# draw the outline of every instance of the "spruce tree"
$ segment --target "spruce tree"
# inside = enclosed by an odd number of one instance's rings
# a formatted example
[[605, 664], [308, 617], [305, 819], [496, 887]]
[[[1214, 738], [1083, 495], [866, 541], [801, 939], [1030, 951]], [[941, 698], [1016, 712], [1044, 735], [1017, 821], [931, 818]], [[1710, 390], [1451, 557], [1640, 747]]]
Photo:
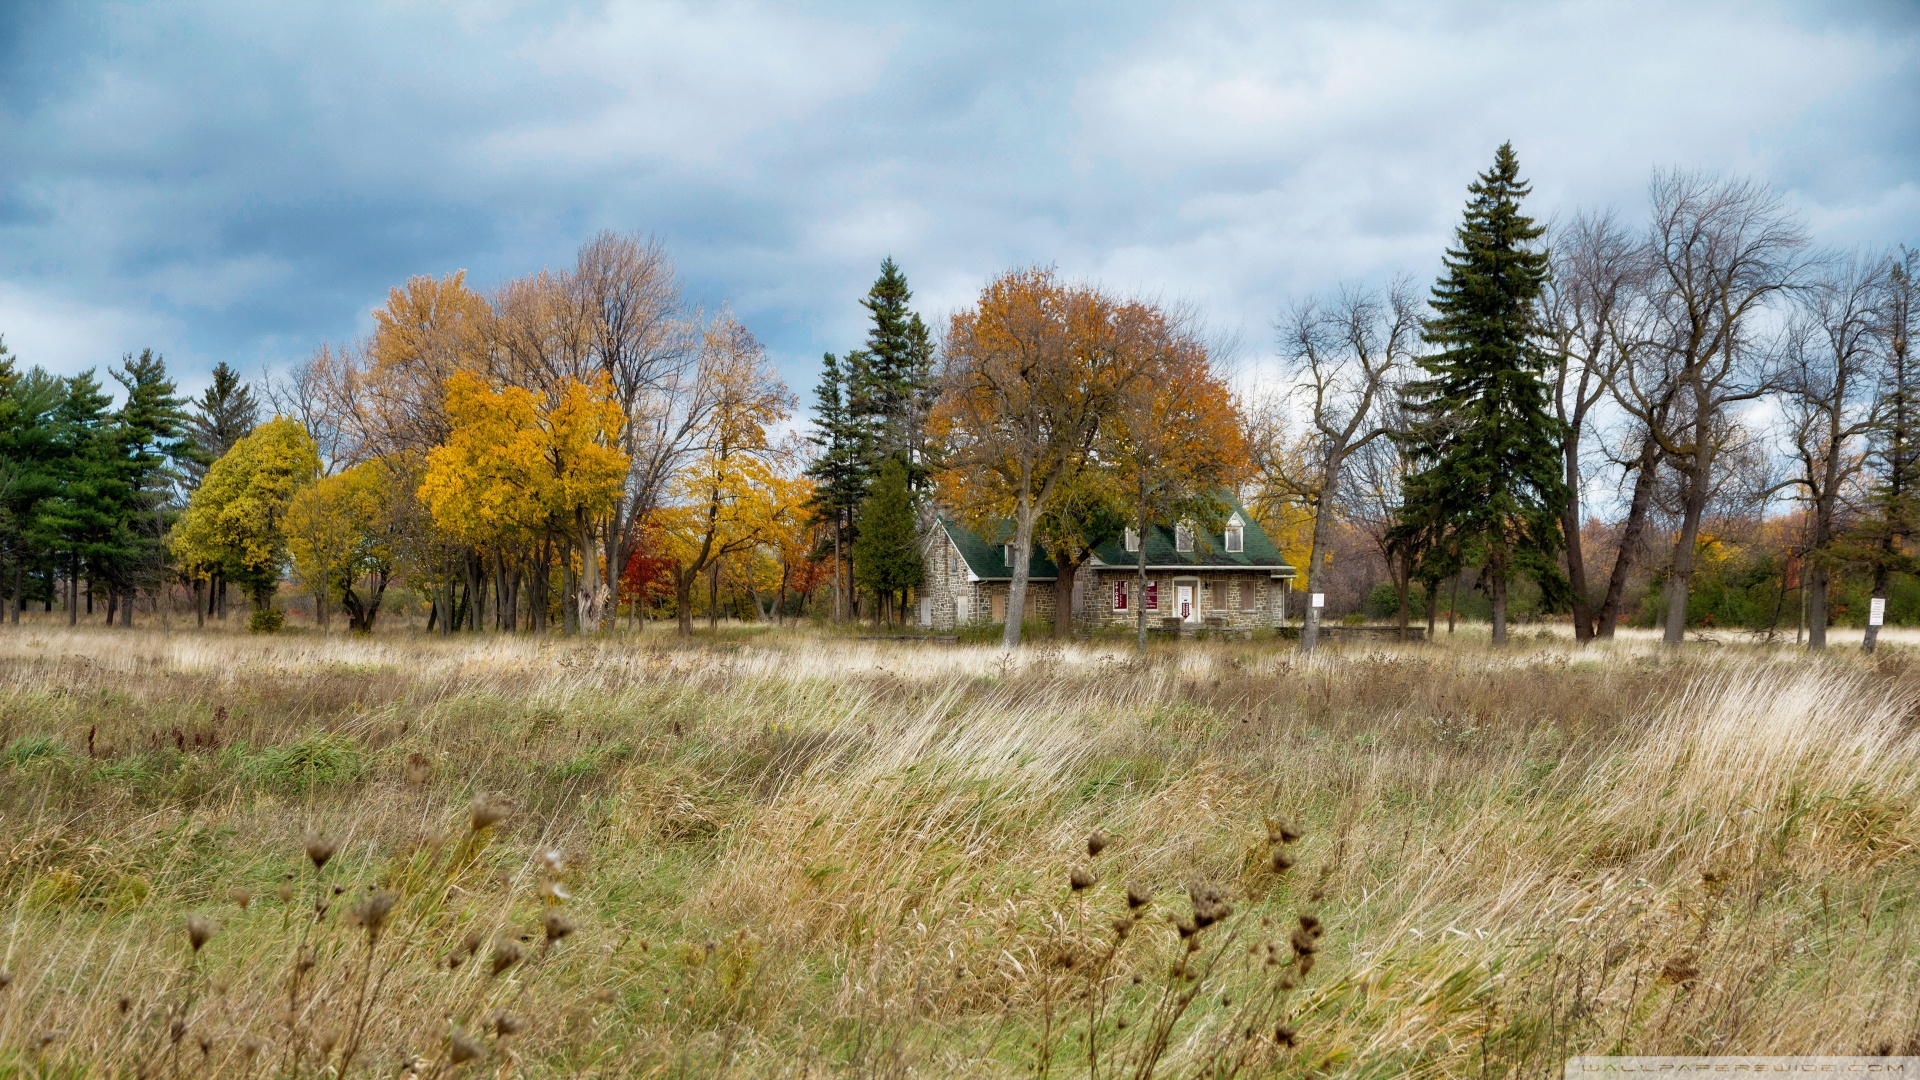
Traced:
[[[816, 390], [812, 433], [807, 438], [820, 451], [805, 472], [816, 484], [811, 505], [814, 522], [833, 528], [837, 571], [844, 571], [855, 519], [866, 493], [868, 472], [866, 445], [863, 428], [852, 417], [847, 406], [846, 375], [838, 358], [830, 352], [823, 356], [822, 374]], [[842, 572], [836, 582], [836, 589], [844, 590], [848, 580]], [[844, 603], [835, 613], [836, 619], [845, 617]]]
[[1519, 209], [1530, 187], [1519, 178], [1517, 158], [1509, 142], [1499, 147], [1493, 167], [1469, 187], [1471, 197], [1431, 299], [1435, 314], [1425, 325], [1424, 338], [1436, 350], [1418, 361], [1426, 376], [1409, 384], [1405, 393], [1414, 428], [1407, 440], [1417, 470], [1405, 483], [1400, 530], [1432, 551], [1478, 554], [1493, 607], [1493, 643], [1505, 643], [1508, 585], [1517, 572], [1532, 575], [1552, 603], [1567, 590], [1555, 558], [1563, 543], [1558, 518], [1568, 497], [1558, 457], [1562, 427], [1552, 411], [1546, 378], [1550, 359], [1538, 344], [1534, 311], [1549, 272], [1548, 254], [1534, 243], [1545, 232]]
[[896, 612], [903, 609], [906, 592], [920, 585], [923, 575], [918, 526], [905, 464], [897, 458], [888, 458], [881, 466], [859, 511], [859, 532], [852, 548], [856, 579], [879, 598], [891, 602]]
[[897, 458], [906, 466], [909, 485], [916, 490], [924, 486], [933, 464], [932, 448], [925, 436], [925, 418], [935, 398], [932, 374], [933, 351], [930, 332], [918, 314], [907, 307], [912, 295], [905, 276], [890, 257], [883, 260], [879, 277], [861, 303], [872, 316], [865, 349], [848, 354], [847, 403], [850, 415], [863, 429], [872, 469], [887, 457]]
[[259, 402], [250, 385], [244, 384], [235, 370], [222, 361], [212, 370], [213, 382], [202, 396], [192, 400], [193, 411], [187, 419], [188, 452], [182, 456], [181, 463], [189, 489], [197, 487], [209, 466], [256, 426], [259, 418]]

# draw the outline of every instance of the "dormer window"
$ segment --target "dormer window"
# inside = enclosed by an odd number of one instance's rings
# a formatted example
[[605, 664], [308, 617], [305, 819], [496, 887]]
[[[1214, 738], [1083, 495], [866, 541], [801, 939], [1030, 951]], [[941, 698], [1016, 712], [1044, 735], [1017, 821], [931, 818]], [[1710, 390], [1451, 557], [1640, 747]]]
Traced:
[[1126, 552], [1135, 553], [1140, 550], [1140, 538], [1138, 533], [1130, 527], [1125, 529], [1124, 536], [1124, 545]]
[[1003, 546], [1003, 557], [1006, 564], [1010, 568], [1014, 566], [1015, 561], [1014, 544], [1008, 543]]
[[1194, 541], [1193, 532], [1190, 526], [1184, 522], [1177, 525], [1175, 529], [1175, 547], [1177, 552], [1189, 553], [1194, 550]]
[[1227, 523], [1224, 534], [1224, 546], [1227, 553], [1244, 553], [1244, 523], [1236, 512]]

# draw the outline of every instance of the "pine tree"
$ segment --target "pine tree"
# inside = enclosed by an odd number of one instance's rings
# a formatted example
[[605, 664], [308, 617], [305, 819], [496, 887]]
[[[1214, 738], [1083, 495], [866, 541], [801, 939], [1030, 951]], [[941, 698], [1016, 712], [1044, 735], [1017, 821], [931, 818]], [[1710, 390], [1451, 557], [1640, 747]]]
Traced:
[[189, 450], [181, 460], [188, 488], [197, 488], [207, 468], [258, 425], [260, 406], [251, 386], [241, 382], [239, 373], [222, 361], [212, 370], [213, 382], [201, 397], [192, 401], [193, 411], [186, 421]]
[[[156, 587], [166, 567], [165, 534], [178, 512], [175, 494], [180, 475], [175, 465], [187, 457], [185, 401], [179, 397], [161, 356], [146, 348], [138, 357], [127, 355], [121, 370], [111, 373], [126, 391], [125, 401], [114, 417], [109, 436], [113, 461], [120, 475], [117, 538], [110, 562], [102, 564], [102, 573], [110, 582], [115, 596], [129, 602], [139, 584]], [[131, 625], [131, 606], [123, 608], [123, 625]]]
[[1426, 323], [1424, 338], [1436, 351], [1418, 361], [1427, 376], [1408, 385], [1405, 398], [1415, 425], [1407, 441], [1418, 471], [1406, 482], [1399, 538], [1433, 551], [1473, 553], [1483, 559], [1493, 610], [1493, 643], [1505, 643], [1508, 585], [1516, 571], [1531, 574], [1551, 602], [1567, 589], [1554, 557], [1563, 544], [1558, 517], [1568, 497], [1557, 456], [1562, 437], [1545, 382], [1550, 360], [1537, 343], [1534, 308], [1549, 273], [1548, 255], [1533, 244], [1545, 231], [1519, 210], [1531, 187], [1519, 179], [1517, 158], [1509, 142], [1499, 147], [1493, 167], [1469, 187], [1471, 198], [1431, 298], [1436, 315]]
[[907, 307], [912, 295], [904, 275], [890, 257], [883, 260], [880, 275], [862, 302], [872, 318], [865, 349], [848, 354], [846, 403], [851, 418], [864, 429], [869, 467], [877, 469], [880, 458], [895, 457], [906, 466], [909, 486], [918, 491], [924, 484], [933, 466], [933, 450], [925, 434], [925, 419], [934, 399], [931, 334], [919, 315]]
[[816, 392], [812, 433], [807, 438], [820, 451], [805, 472], [816, 484], [811, 506], [815, 521], [833, 528], [836, 563], [836, 618], [845, 618], [846, 565], [854, 522], [867, 488], [866, 447], [862, 427], [853, 420], [846, 405], [846, 375], [837, 357], [829, 352], [823, 356], [823, 370]]
[[859, 512], [859, 534], [852, 547], [856, 579], [883, 601], [891, 602], [896, 612], [903, 610], [906, 592], [920, 585], [923, 575], [918, 526], [905, 464], [897, 458], [889, 458], [883, 463]]

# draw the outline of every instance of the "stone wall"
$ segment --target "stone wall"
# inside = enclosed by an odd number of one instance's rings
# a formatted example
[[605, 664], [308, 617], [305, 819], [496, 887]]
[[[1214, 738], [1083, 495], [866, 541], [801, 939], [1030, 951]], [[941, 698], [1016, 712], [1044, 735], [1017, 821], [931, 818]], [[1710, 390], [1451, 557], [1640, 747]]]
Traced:
[[[1177, 574], [1164, 571], [1150, 571], [1147, 579], [1157, 585], [1157, 607], [1148, 611], [1149, 626], [1158, 627], [1162, 619], [1175, 616], [1176, 582], [1198, 579], [1197, 600], [1200, 619], [1195, 628], [1208, 627], [1238, 629], [1274, 626], [1280, 624], [1280, 592], [1288, 583], [1271, 579], [1267, 569], [1247, 571], [1210, 571], [1194, 574]], [[1077, 621], [1083, 626], [1125, 629], [1136, 626], [1137, 572], [1118, 568], [1088, 568], [1082, 573], [1092, 575]], [[1124, 610], [1115, 609], [1115, 582], [1126, 582], [1130, 605]]]

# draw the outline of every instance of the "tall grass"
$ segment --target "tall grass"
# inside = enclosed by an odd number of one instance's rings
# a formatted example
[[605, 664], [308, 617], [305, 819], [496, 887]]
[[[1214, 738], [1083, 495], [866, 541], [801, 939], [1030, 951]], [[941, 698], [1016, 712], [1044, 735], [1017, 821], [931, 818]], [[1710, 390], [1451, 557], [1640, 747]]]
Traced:
[[[5, 905], [0, 1070], [30, 1075], [482, 1075], [1087, 1074], [1092, 1047], [1101, 1075], [1542, 1075], [1576, 1052], [1920, 1052], [1916, 680], [1899, 650], [1870, 661], [1732, 645], [1668, 655], [1637, 641], [1580, 652], [1552, 640], [1497, 654], [1473, 645], [1324, 650], [1309, 661], [1266, 644], [1186, 644], [1141, 658], [1094, 642], [1022, 651], [850, 641], [788, 631], [696, 644], [152, 634], [24, 627], [0, 634], [0, 899]], [[336, 846], [320, 866], [307, 853], [314, 838]], [[1217, 903], [1218, 926], [1184, 932]]]

